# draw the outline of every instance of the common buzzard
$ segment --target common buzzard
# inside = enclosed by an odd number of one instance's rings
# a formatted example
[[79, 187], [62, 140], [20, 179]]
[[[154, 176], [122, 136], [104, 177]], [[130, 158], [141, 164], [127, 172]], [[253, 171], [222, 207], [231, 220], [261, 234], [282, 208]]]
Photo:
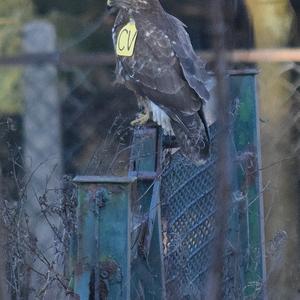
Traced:
[[164, 134], [175, 135], [178, 144], [183, 154], [196, 164], [201, 164], [209, 156], [210, 141], [208, 128], [203, 109], [203, 105], [209, 98], [209, 93], [206, 87], [209, 77], [205, 68], [205, 63], [198, 58], [194, 51], [189, 37], [185, 29], [185, 25], [175, 17], [165, 12], [158, 0], [107, 0], [108, 6], [117, 8], [118, 12], [113, 29], [113, 39], [116, 55], [116, 81], [124, 85], [135, 93], [140, 107], [144, 110], [144, 114], [140, 114], [139, 118], [133, 121], [132, 125], [142, 125], [151, 119], [163, 128]]

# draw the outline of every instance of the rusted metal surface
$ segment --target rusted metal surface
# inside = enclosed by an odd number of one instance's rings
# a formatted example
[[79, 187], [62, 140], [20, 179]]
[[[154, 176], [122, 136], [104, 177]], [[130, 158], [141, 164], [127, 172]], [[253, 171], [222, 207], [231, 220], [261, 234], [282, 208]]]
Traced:
[[130, 245], [131, 217], [130, 208], [133, 197], [135, 186], [135, 178], [129, 177], [80, 177], [75, 177], [75, 181], [78, 185], [78, 191], [77, 226], [76, 239], [73, 245], [74, 276], [74, 292], [79, 295], [81, 300], [85, 299], [94, 300], [100, 299], [117, 300], [129, 299], [130, 289]]
[[157, 128], [136, 129], [132, 148], [129, 177], [120, 177], [78, 176], [73, 179], [78, 185], [78, 196], [79, 202], [77, 211], [78, 223], [76, 239], [72, 246], [75, 250], [73, 254], [74, 274], [74, 291], [83, 299], [140, 299], [164, 299], [163, 264], [163, 257], [161, 241], [159, 192], [160, 188], [159, 174], [160, 170], [161, 137]]

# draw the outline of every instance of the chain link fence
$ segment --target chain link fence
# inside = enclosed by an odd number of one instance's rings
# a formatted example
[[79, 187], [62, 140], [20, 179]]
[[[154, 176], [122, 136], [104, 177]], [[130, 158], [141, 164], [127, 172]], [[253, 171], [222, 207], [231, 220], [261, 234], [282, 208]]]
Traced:
[[[13, 228], [8, 232], [4, 233], [6, 246], [13, 250], [8, 257], [9, 269], [9, 285], [15, 299], [23, 299], [26, 295], [22, 294], [26, 284], [27, 264], [23, 258], [31, 253], [41, 253], [35, 249], [35, 236], [30, 236], [27, 226], [28, 216], [24, 209], [26, 198], [24, 192], [31, 174], [35, 172], [35, 166], [28, 172], [25, 167], [24, 144], [30, 144], [41, 159], [41, 164], [48, 160], [48, 154], [40, 145], [46, 133], [49, 144], [47, 151], [54, 147], [54, 152], [60, 156], [58, 182], [63, 174], [73, 175], [77, 174], [96, 175], [127, 175], [133, 128], [129, 125], [137, 110], [135, 100], [129, 92], [112, 84], [114, 78], [113, 61], [93, 65], [94, 56], [90, 54], [90, 60], [83, 60], [78, 64], [60, 62], [46, 86], [54, 84], [57, 91], [57, 101], [36, 105], [44, 96], [46, 91], [42, 85], [36, 85], [36, 90], [32, 92], [36, 101], [30, 104], [31, 114], [30, 121], [36, 121], [35, 125], [38, 129], [45, 128], [44, 133], [29, 136], [25, 140], [22, 136], [25, 126], [25, 111], [1, 115], [0, 130], [0, 138], [3, 146], [0, 150], [1, 186], [4, 207], [2, 214], [4, 224]], [[193, 167], [177, 153], [173, 157], [170, 164], [162, 174], [163, 236], [166, 272], [166, 281], [169, 299], [177, 299], [178, 295], [183, 299], [200, 299], [203, 295], [211, 258], [209, 250], [213, 241], [216, 205], [215, 178], [216, 163], [215, 148], [208, 163], [200, 168]], [[242, 299], [243, 287], [241, 272], [241, 265], [244, 258], [236, 246], [241, 243], [240, 236], [244, 232], [238, 222], [240, 207], [232, 207], [230, 219], [235, 220], [229, 225], [226, 245], [225, 266], [223, 278], [223, 291], [224, 299]], [[300, 163], [295, 158], [299, 150], [300, 67], [298, 63], [288, 63], [280, 64], [280, 71], [276, 74], [285, 90], [285, 101], [291, 103], [290, 110], [291, 119], [282, 130], [290, 136], [293, 149], [287, 158]], [[76, 203], [70, 187], [72, 207], [59, 197], [49, 206], [51, 210], [50, 214], [61, 214], [66, 208], [63, 223], [69, 223], [64, 230], [64, 235], [68, 235], [75, 225], [69, 221]], [[286, 242], [286, 234], [282, 232], [266, 243], [267, 254], [275, 264]], [[51, 287], [50, 282], [60, 277], [54, 267], [47, 264], [47, 269], [40, 277], [40, 288], [38, 292], [43, 293], [43, 288]], [[61, 224], [55, 224], [54, 220], [47, 229], [56, 228], [50, 238], [50, 247], [57, 249], [61, 239], [56, 236], [61, 228]], [[45, 75], [35, 71], [34, 78], [27, 75], [24, 85], [38, 82]], [[39, 55], [35, 61], [33, 55], [33, 61], [24, 65], [21, 60], [17, 68], [24, 70], [39, 63]], [[48, 187], [58, 195], [64, 187], [58, 185]], [[62, 249], [56, 251], [54, 262], [61, 261]], [[53, 173], [53, 166], [44, 171], [51, 177]], [[52, 127], [58, 125], [59, 133], [53, 132]], [[261, 120], [262, 126], [268, 126], [268, 120]], [[43, 197], [37, 196], [38, 202], [43, 204]], [[62, 285], [68, 290], [68, 282], [63, 281]], [[51, 70], [55, 64], [51, 58]], [[20, 225], [19, 219], [26, 220]], [[258, 294], [262, 287], [257, 286]], [[43, 191], [42, 196], [48, 193]]]

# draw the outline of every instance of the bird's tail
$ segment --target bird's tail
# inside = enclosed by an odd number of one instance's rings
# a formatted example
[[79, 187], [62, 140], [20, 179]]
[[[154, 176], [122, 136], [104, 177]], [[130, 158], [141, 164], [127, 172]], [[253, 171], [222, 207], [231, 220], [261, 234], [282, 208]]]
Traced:
[[203, 164], [208, 158], [210, 154], [210, 140], [208, 127], [203, 113], [202, 108], [198, 113], [190, 114], [181, 113], [172, 118], [172, 126], [177, 142], [181, 149], [182, 154], [190, 160], [197, 165]]

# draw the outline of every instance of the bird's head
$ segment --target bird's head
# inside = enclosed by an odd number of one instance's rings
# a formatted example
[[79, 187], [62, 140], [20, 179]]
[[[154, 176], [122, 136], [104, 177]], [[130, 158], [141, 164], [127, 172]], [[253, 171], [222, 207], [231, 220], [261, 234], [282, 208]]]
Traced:
[[110, 8], [115, 8], [120, 9], [120, 8], [128, 10], [134, 10], [149, 9], [153, 6], [151, 5], [157, 1], [157, 0], [114, 0], [107, 0], [107, 6], [110, 10]]

